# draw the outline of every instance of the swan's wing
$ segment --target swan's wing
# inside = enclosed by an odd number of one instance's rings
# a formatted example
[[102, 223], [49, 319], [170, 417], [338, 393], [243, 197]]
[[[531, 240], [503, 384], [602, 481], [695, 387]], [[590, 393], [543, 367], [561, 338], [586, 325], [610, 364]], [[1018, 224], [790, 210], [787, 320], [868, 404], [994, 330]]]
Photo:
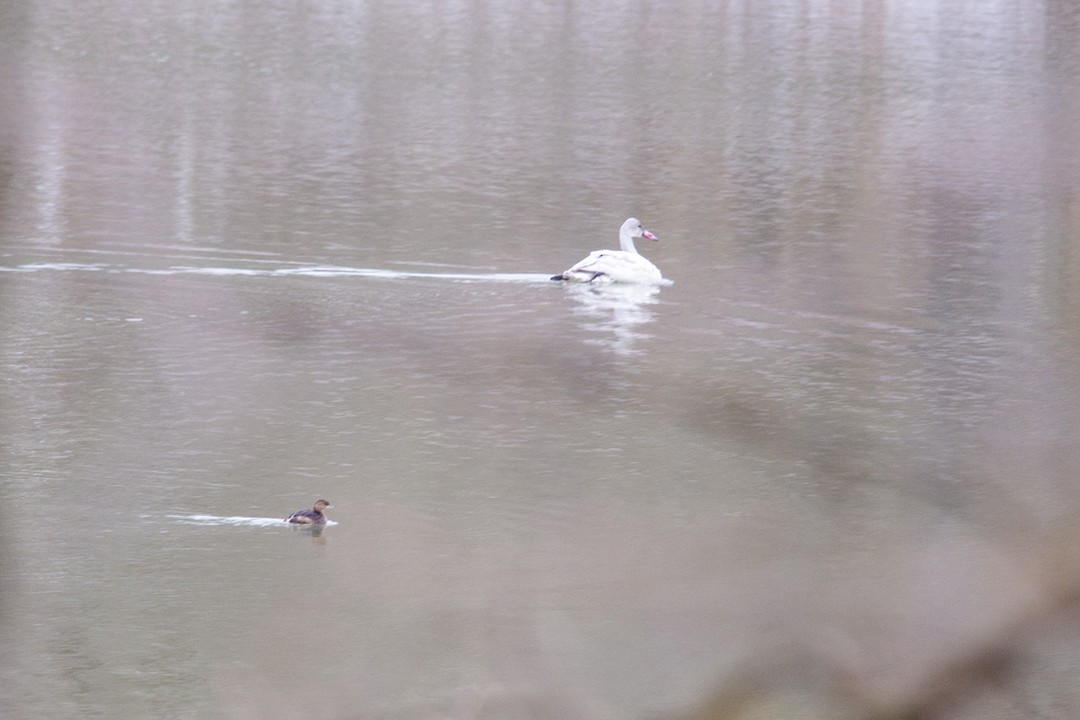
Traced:
[[608, 266], [605, 262], [612, 251], [602, 250], [592, 252], [585, 258], [572, 266], [560, 275], [555, 276], [556, 279], [572, 280], [582, 282], [590, 282], [604, 275]]
[[639, 254], [622, 252], [602, 253], [589, 264], [589, 269], [609, 276], [611, 280], [618, 282], [640, 282], [659, 281], [660, 277], [659, 270], [649, 261]]
[[602, 250], [594, 252], [562, 274], [562, 278], [584, 282], [656, 283], [661, 281], [660, 272], [651, 262], [639, 254], [613, 250]]
[[581, 272], [592, 272], [597, 263], [604, 262], [605, 258], [609, 258], [611, 254], [618, 251], [604, 250], [599, 250], [591, 252], [586, 258], [573, 265], [566, 273]]

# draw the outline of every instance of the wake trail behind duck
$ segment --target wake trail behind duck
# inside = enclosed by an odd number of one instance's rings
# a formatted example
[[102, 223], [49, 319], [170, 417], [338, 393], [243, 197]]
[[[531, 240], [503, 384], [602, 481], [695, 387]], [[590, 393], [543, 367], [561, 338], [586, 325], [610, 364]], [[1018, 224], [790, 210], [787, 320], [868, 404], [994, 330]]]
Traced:
[[[294, 525], [281, 518], [269, 518], [234, 516], [217, 516], [202, 514], [192, 514], [190, 515], [168, 515], [169, 518], [184, 524], [221, 526], [279, 527], [291, 527]], [[337, 524], [336, 522], [329, 520], [324, 524], [328, 526]]]

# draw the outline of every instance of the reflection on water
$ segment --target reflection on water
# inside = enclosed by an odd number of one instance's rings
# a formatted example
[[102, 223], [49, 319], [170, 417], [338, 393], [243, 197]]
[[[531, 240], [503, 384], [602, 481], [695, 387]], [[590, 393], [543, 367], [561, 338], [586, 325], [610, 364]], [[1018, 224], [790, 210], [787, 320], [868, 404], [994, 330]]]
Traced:
[[659, 286], [619, 285], [568, 284], [567, 292], [578, 304], [573, 313], [580, 325], [589, 331], [589, 342], [599, 344], [609, 348], [619, 356], [632, 356], [641, 350], [636, 347], [640, 340], [648, 337], [644, 327], [655, 319], [655, 313], [648, 307], [657, 303], [660, 290]]

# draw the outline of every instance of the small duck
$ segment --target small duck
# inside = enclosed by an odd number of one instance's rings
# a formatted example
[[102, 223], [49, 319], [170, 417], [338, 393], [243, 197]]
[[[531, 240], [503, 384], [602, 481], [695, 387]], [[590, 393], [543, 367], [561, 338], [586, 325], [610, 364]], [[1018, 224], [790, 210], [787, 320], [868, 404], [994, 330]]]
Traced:
[[326, 523], [327, 519], [323, 511], [332, 505], [325, 499], [318, 499], [314, 504], [313, 509], [305, 509], [297, 511], [285, 518], [285, 521], [292, 524], [307, 525], [321, 525]]

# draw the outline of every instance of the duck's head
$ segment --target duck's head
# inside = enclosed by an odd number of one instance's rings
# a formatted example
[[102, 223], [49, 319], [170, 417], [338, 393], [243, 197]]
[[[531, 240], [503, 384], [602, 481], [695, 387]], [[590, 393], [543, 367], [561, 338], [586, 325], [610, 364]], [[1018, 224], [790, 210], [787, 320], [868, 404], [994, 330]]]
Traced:
[[642, 223], [636, 218], [631, 217], [624, 222], [620, 230], [620, 236], [624, 236], [628, 235], [631, 238], [645, 238], [650, 240], [657, 241], [658, 239], [655, 235], [643, 227]]
[[318, 499], [314, 505], [314, 510], [321, 513], [325, 509], [332, 506], [327, 500], [323, 499]]

